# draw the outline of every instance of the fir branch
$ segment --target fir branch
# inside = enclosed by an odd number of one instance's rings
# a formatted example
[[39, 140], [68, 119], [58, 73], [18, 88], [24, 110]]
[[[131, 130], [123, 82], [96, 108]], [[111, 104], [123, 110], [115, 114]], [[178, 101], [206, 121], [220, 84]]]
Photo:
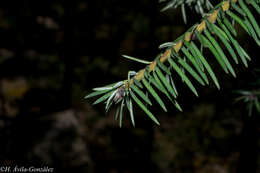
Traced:
[[[165, 112], [167, 108], [158, 94], [159, 91], [165, 94], [178, 110], [182, 110], [176, 99], [178, 95], [174, 80], [178, 75], [190, 90], [197, 96], [199, 96], [190, 78], [189, 74], [198, 82], [204, 86], [209, 84], [207, 72], [218, 89], [220, 88], [218, 80], [207, 59], [203, 54], [202, 50], [208, 48], [226, 73], [230, 73], [236, 78], [235, 72], [224, 50], [225, 48], [237, 65], [240, 59], [247, 68], [248, 64], [247, 61], [251, 59], [236, 39], [236, 29], [231, 23], [231, 19], [241, 26], [255, 41], [259, 46], [260, 33], [260, 29], [251, 11], [250, 6], [259, 13], [259, 2], [255, 0], [251, 0], [246, 3], [242, 0], [225, 0], [212, 9], [208, 14], [204, 16], [200, 23], [194, 25], [186, 32], [174, 41], [170, 43], [164, 44], [161, 47], [165, 48], [165, 51], [157, 56], [152, 62], [142, 60], [128, 56], [123, 56], [129, 59], [148, 64], [147, 66], [136, 73], [130, 71], [127, 79], [105, 87], [95, 88], [93, 93], [84, 98], [88, 98], [104, 94], [94, 104], [100, 103], [105, 101], [107, 112], [113, 103], [118, 106], [116, 116], [116, 120], [119, 114], [119, 123], [121, 128], [123, 115], [123, 110], [125, 103], [129, 111], [132, 124], [135, 125], [133, 110], [133, 101], [159, 126], [159, 122], [148, 108], [148, 105], [152, 105], [148, 95], [151, 95]], [[195, 43], [194, 39], [198, 40], [200, 45], [203, 49], [198, 49], [198, 43]], [[218, 43], [218, 38], [223, 44], [222, 48]]]

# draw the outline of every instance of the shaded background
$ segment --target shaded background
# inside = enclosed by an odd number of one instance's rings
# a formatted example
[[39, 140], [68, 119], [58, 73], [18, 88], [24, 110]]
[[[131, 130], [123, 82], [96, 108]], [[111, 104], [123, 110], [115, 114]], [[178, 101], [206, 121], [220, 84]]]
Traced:
[[164, 13], [160, 13], [161, 6], [157, 1], [139, 0], [126, 1], [112, 0], [94, 1], [76, 0], [67, 4], [61, 1], [55, 0], [36, 1], [30, 0], [2, 1], [0, 7], [0, 161], [0, 165], [9, 166], [19, 165], [40, 167], [45, 166], [53, 167], [55, 172], [102, 173], [133, 173], [144, 172], [167, 173], [207, 173], [260, 172], [260, 161], [259, 152], [260, 142], [259, 137], [260, 129], [259, 114], [254, 113], [252, 117], [247, 117], [246, 104], [233, 102], [236, 95], [232, 94], [232, 90], [253, 88], [248, 84], [255, 81], [258, 76], [252, 69], [259, 67], [259, 54], [257, 46], [252, 39], [239, 29], [239, 36], [240, 44], [248, 51], [252, 58], [248, 69], [241, 64], [235, 66], [238, 78], [234, 78], [229, 75], [224, 74], [211, 55], [207, 56], [219, 79], [222, 88], [219, 92], [212, 84], [208, 87], [197, 87], [201, 97], [197, 98], [179, 81], [177, 85], [180, 93], [179, 101], [183, 108], [183, 113], [176, 111], [174, 107], [168, 103], [169, 110], [166, 114], [155, 105], [152, 109], [161, 123], [160, 127], [154, 125], [151, 121], [139, 108], [135, 108], [136, 128], [131, 127], [128, 114], [124, 116], [123, 128], [118, 128], [118, 122], [114, 121], [114, 108], [106, 115], [103, 105], [91, 106], [94, 99], [84, 100], [84, 96], [90, 92], [92, 88], [125, 79], [129, 70], [139, 70], [144, 66], [122, 58], [122, 54], [136, 56], [150, 61], [159, 53], [158, 45], [165, 42], [172, 41], [182, 34], [201, 17], [188, 10], [188, 24], [184, 26], [180, 10], [170, 10]]

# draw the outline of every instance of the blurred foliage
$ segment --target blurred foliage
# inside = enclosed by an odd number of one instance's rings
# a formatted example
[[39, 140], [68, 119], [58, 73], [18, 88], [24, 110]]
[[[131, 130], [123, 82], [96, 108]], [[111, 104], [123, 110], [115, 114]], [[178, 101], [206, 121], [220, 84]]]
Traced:
[[182, 15], [184, 23], [187, 23], [187, 17], [186, 13], [187, 9], [186, 10], [187, 5], [191, 10], [195, 10], [194, 11], [202, 16], [203, 16], [214, 7], [213, 6], [211, 3], [215, 2], [213, 0], [212, 2], [209, 0], [159, 0], [159, 2], [167, 2], [167, 3], [163, 9], [160, 11], [165, 11], [171, 8], [177, 9], [175, 8], [181, 7]]
[[[0, 136], [0, 165], [38, 166], [47, 165], [54, 168], [56, 172], [103, 173], [174, 172], [178, 173], [205, 172], [237, 172], [241, 147], [245, 142], [242, 137], [244, 126], [244, 117], [247, 113], [242, 103], [234, 104], [231, 89], [242, 89], [253, 79], [250, 71], [244, 68], [235, 69], [239, 77], [235, 79], [226, 75], [221, 76], [223, 89], [219, 92], [212, 88], [204, 88], [199, 91], [202, 96], [198, 99], [193, 96], [185, 89], [180, 90], [183, 99], [179, 102], [185, 106], [185, 112], [181, 114], [175, 112], [174, 108], [169, 109], [167, 115], [156, 108], [152, 108], [161, 118], [162, 125], [159, 129], [153, 125], [140, 110], [136, 110], [136, 128], [132, 128], [128, 120], [120, 130], [114, 120], [115, 109], [106, 115], [102, 106], [91, 106], [91, 102], [85, 102], [82, 97], [94, 87], [124, 78], [129, 70], [139, 70], [140, 66], [122, 58], [120, 54], [127, 54], [136, 55], [150, 61], [157, 52], [159, 44], [176, 38], [188, 28], [183, 23], [180, 11], [161, 13], [158, 2], [145, 0], [123, 1], [115, 0], [93, 1], [74, 0], [67, 8], [64, 1], [52, 0], [41, 1], [25, 0], [19, 1], [2, 1], [0, 8]], [[251, 39], [246, 37], [240, 30], [241, 44], [246, 47], [250, 55], [257, 55], [256, 48]], [[188, 11], [187, 16], [190, 22], [194, 23], [201, 16], [191, 15]], [[252, 58], [251, 67], [257, 67], [259, 63], [259, 58]], [[221, 71], [217, 66], [212, 66], [219, 76]], [[255, 119], [258, 128], [256, 131], [259, 136], [259, 119]], [[258, 158], [258, 173], [260, 163]], [[258, 137], [258, 146], [260, 142]]]
[[255, 76], [255, 80], [249, 84], [250, 86], [250, 90], [235, 90], [234, 93], [239, 94], [237, 95], [241, 95], [235, 99], [236, 102], [241, 101], [243, 101], [246, 106], [248, 113], [249, 116], [252, 116], [252, 112], [255, 111], [259, 114], [260, 114], [260, 104], [259, 100], [260, 94], [259, 87], [260, 83], [259, 74], [260, 70], [258, 69], [254, 69], [253, 72], [254, 72], [253, 75]]

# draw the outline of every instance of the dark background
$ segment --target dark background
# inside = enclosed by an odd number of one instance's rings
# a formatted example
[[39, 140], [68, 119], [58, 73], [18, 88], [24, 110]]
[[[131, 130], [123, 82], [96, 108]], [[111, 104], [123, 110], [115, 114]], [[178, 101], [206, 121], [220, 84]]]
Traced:
[[238, 27], [239, 42], [248, 52], [252, 58], [248, 68], [232, 63], [237, 73], [237, 79], [225, 74], [209, 53], [208, 58], [220, 82], [221, 89], [217, 90], [212, 83], [206, 87], [197, 86], [200, 97], [196, 98], [189, 89], [180, 82], [176, 83], [180, 94], [179, 100], [184, 112], [179, 112], [168, 102], [168, 113], [162, 112], [158, 106], [153, 106], [152, 110], [160, 121], [161, 126], [157, 126], [135, 105], [136, 129], [131, 126], [128, 114], [125, 113], [123, 127], [119, 129], [118, 122], [114, 121], [115, 108], [105, 115], [104, 105], [91, 106], [94, 99], [84, 100], [84, 96], [91, 92], [91, 88], [126, 79], [128, 70], [137, 71], [145, 66], [120, 57], [124, 54], [139, 57], [150, 61], [159, 53], [158, 46], [162, 43], [174, 40], [200, 19], [198, 15], [188, 10], [188, 24], [184, 26], [180, 10], [170, 10], [161, 14], [162, 5], [155, 0], [136, 0], [128, 1], [110, 0], [96, 1], [76, 0], [69, 2], [54, 0], [37, 1], [31, 0], [3, 1], [0, 6], [0, 166], [30, 166], [41, 167], [46, 166], [53, 167], [55, 172], [122, 173], [152, 172], [157, 173], [210, 173], [260, 172], [259, 141], [260, 130], [259, 113], [255, 112], [249, 118], [245, 103], [233, 103], [237, 95], [231, 92], [238, 89], [251, 89], [250, 83], [255, 81], [258, 77], [253, 68], [259, 68], [259, 47]]

